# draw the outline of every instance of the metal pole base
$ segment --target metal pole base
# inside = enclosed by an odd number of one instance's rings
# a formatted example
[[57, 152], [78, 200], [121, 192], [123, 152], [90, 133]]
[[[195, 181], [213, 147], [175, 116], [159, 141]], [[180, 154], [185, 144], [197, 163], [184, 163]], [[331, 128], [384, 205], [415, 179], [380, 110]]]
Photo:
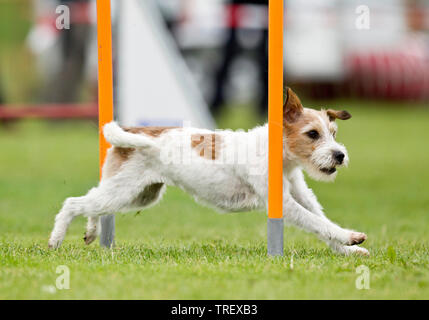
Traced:
[[284, 238], [284, 221], [282, 217], [281, 219], [275, 218], [268, 218], [267, 229], [267, 247], [269, 256], [283, 256], [284, 252], [284, 248], [283, 244]]
[[101, 216], [101, 222], [100, 245], [103, 247], [109, 248], [113, 248], [114, 246], [115, 224], [115, 217], [116, 216], [112, 215]]

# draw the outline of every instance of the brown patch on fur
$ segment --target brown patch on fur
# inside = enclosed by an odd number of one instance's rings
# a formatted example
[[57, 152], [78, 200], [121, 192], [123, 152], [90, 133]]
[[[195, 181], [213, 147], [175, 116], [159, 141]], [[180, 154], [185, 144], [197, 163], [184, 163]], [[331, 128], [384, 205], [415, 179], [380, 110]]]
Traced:
[[317, 111], [309, 109], [305, 109], [303, 113], [296, 121], [292, 123], [288, 122], [285, 123], [285, 133], [289, 150], [294, 154], [302, 158], [309, 158], [313, 152], [316, 148], [316, 144], [309, 141], [309, 138], [305, 137], [302, 132], [302, 128], [312, 123], [315, 130], [322, 131], [320, 120], [317, 116]]
[[106, 158], [106, 162], [103, 168], [103, 178], [108, 178], [113, 176], [117, 173], [124, 162], [126, 162], [136, 149], [130, 148], [113, 147], [113, 149], [109, 150], [109, 151]]
[[[103, 168], [103, 178], [108, 178], [114, 176], [119, 171], [121, 166], [125, 162], [131, 157], [135, 150], [134, 148], [129, 148], [113, 147], [108, 153], [105, 164]], [[123, 128], [124, 131], [135, 134], [145, 134], [152, 137], [158, 137], [169, 130], [177, 128], [178, 127], [134, 127], [130, 128]]]
[[285, 103], [283, 113], [284, 111], [283, 123], [287, 123], [285, 122], [292, 123], [298, 120], [298, 118], [302, 115], [303, 111], [303, 107], [301, 102], [298, 96], [288, 87], [287, 90], [286, 102]]
[[285, 122], [285, 133], [289, 150], [293, 153], [301, 158], [306, 159], [310, 158], [312, 154], [316, 149], [320, 143], [320, 140], [312, 141], [302, 132], [304, 127], [309, 127], [321, 133], [323, 132], [326, 125], [332, 133], [333, 131], [334, 133], [336, 125], [330, 122], [327, 114], [325, 110], [320, 111], [304, 108], [301, 116], [293, 123]]
[[221, 139], [219, 135], [215, 134], [193, 134], [191, 137], [191, 148], [195, 148], [199, 151], [199, 155], [204, 158], [211, 160], [215, 160], [218, 158], [221, 144]]
[[326, 112], [331, 122], [337, 120], [335, 119], [346, 120], [352, 118], [351, 114], [348, 112], [344, 110], [342, 111], [338, 111], [330, 109], [326, 111]]
[[319, 132], [321, 135], [328, 127], [329, 132], [335, 137], [337, 128], [337, 125], [332, 121], [336, 119], [346, 120], [351, 118], [351, 115], [346, 111], [336, 111], [331, 109], [327, 110], [317, 111], [312, 109], [304, 108], [303, 107], [299, 98], [290, 88], [287, 88], [287, 99], [284, 108], [284, 118], [283, 120], [284, 132], [289, 150], [295, 155], [302, 159], [309, 159], [313, 153], [321, 143], [321, 139], [311, 140], [303, 131], [304, 128], [308, 127]]
[[114, 154], [120, 158], [121, 158], [122, 161], [126, 161], [135, 150], [134, 148], [128, 148], [114, 147], [113, 152]]
[[123, 128], [124, 131], [129, 132], [135, 134], [143, 134], [141, 133], [154, 137], [158, 137], [167, 131], [173, 129], [178, 128], [176, 127], [133, 127], [131, 128]]

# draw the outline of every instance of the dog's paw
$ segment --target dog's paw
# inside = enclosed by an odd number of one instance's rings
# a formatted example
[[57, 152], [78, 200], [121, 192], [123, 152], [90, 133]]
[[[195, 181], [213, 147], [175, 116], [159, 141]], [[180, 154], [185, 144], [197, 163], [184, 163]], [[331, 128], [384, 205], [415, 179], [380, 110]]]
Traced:
[[357, 247], [357, 250], [353, 253], [355, 254], [364, 256], [368, 257], [370, 256], [370, 252], [366, 249], [361, 247]]
[[356, 245], [354, 246], [348, 246], [347, 248], [348, 250], [347, 254], [350, 255], [356, 255], [369, 257], [370, 255], [369, 251], [366, 249], [362, 247], [356, 246]]
[[89, 233], [91, 232], [86, 232], [83, 239], [86, 245], [90, 245], [97, 237], [97, 234], [95, 232]]
[[57, 249], [61, 246], [62, 242], [62, 240], [60, 240], [50, 239], [48, 243], [48, 248], [51, 249]]
[[349, 241], [348, 245], [355, 245], [363, 243], [367, 238], [366, 234], [358, 232], [351, 232]]
[[328, 243], [332, 250], [338, 253], [346, 256], [353, 255], [369, 256], [369, 252], [367, 249], [354, 245], [348, 246], [350, 245], [344, 245], [337, 243], [339, 242], [330, 241]]

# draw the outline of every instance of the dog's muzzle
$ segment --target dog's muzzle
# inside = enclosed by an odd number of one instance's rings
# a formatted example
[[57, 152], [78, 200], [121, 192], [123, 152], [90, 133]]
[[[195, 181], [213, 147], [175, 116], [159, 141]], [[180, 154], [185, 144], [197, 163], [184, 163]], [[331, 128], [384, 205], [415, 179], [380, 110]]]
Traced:
[[334, 167], [330, 168], [322, 168], [321, 171], [326, 174], [329, 175], [330, 175], [336, 172], [338, 170]]
[[333, 157], [336, 162], [340, 165], [343, 164], [345, 158], [345, 154], [343, 152], [339, 151], [334, 151], [333, 153]]

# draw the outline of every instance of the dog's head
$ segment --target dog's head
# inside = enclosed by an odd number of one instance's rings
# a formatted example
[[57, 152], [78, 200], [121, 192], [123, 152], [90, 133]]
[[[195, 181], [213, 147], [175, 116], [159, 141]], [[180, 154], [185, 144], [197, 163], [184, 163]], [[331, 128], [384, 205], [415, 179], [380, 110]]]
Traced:
[[301, 165], [313, 179], [327, 181], [332, 181], [336, 178], [337, 172], [337, 167], [347, 166], [349, 160], [346, 148], [342, 145], [335, 141], [338, 128], [335, 119], [345, 120], [350, 119], [351, 115], [346, 111], [324, 110], [318, 111], [303, 107], [300, 100], [294, 92], [289, 88], [287, 88], [287, 95], [284, 110], [284, 125], [288, 158], [295, 161]]

